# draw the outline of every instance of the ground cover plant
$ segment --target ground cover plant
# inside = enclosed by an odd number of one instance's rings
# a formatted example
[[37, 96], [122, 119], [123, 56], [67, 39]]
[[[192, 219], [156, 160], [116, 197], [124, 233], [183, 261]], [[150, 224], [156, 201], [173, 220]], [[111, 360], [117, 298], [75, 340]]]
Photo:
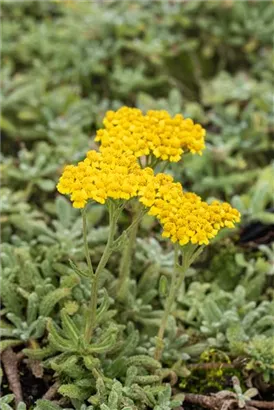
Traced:
[[1, 200], [2, 243], [1, 258], [1, 409], [34, 410], [130, 410], [274, 408], [274, 316], [273, 287], [274, 239], [273, 88], [273, 4], [269, 2], [200, 2], [138, 1], [88, 2], [66, 1], [26, 2], [2, 2], [2, 57], [1, 90], [2, 109]]

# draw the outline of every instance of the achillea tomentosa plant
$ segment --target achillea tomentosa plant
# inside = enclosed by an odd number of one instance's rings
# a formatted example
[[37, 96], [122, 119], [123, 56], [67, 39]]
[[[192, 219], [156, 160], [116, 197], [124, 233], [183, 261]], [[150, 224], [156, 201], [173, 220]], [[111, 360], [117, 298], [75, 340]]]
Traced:
[[[87, 310], [84, 340], [87, 345], [91, 342], [99, 314], [97, 308], [100, 277], [113, 251], [122, 248], [120, 272], [116, 292], [117, 297], [121, 302], [125, 298], [130, 272], [130, 265], [139, 223], [145, 212], [156, 217], [163, 229], [162, 236], [169, 238], [174, 245], [174, 267], [165, 308], [156, 340], [154, 359], [161, 360], [164, 334], [173, 301], [184, 278], [185, 272], [209, 242], [224, 227], [233, 228], [235, 223], [240, 221], [240, 213], [228, 204], [214, 201], [210, 204], [205, 203], [196, 194], [184, 191], [180, 183], [175, 182], [171, 176], [163, 173], [169, 162], [178, 162], [184, 152], [201, 153], [205, 146], [204, 140], [205, 130], [199, 125], [179, 114], [172, 117], [165, 111], [149, 111], [144, 115], [139, 109], [123, 107], [116, 112], [108, 111], [103, 121], [105, 128], [97, 131], [96, 141], [100, 142], [99, 151], [89, 151], [85, 159], [76, 165], [67, 165], [56, 188], [60, 193], [69, 195], [74, 207], [82, 209], [84, 242], [87, 262], [92, 283], [92, 290], [90, 304]], [[109, 214], [109, 235], [105, 249], [96, 270], [92, 267], [87, 241], [86, 205], [91, 201], [106, 204]], [[136, 202], [135, 213], [132, 223], [121, 236], [115, 239], [118, 220], [127, 203], [132, 199]], [[179, 262], [182, 254], [182, 263]]]
[[[58, 391], [72, 400], [88, 400], [93, 406], [100, 406], [111, 393], [116, 379], [123, 382], [119, 395], [122, 405], [137, 405], [142, 408], [155, 406], [164, 387], [161, 383], [168, 373], [160, 367], [164, 346], [164, 336], [172, 306], [187, 270], [211, 239], [224, 227], [232, 228], [240, 218], [239, 212], [228, 204], [215, 201], [208, 205], [196, 194], [184, 191], [180, 183], [164, 172], [169, 162], [179, 162], [184, 152], [201, 153], [205, 146], [204, 140], [205, 130], [198, 124], [179, 115], [172, 117], [165, 111], [149, 111], [144, 115], [139, 109], [123, 107], [116, 112], [109, 111], [104, 120], [105, 128], [97, 131], [96, 140], [100, 142], [99, 151], [89, 151], [84, 160], [75, 165], [66, 165], [57, 187], [60, 193], [69, 195], [74, 207], [82, 210], [83, 236], [87, 266], [86, 270], [80, 269], [71, 262], [71, 266], [79, 276], [83, 276], [83, 284], [90, 280], [91, 295], [88, 307], [84, 302], [75, 315], [63, 307], [60, 315], [61, 327], [49, 320], [47, 328], [49, 332], [49, 346], [35, 350], [27, 349], [26, 353], [31, 357], [40, 358], [50, 357], [44, 362], [62, 376], [63, 383]], [[159, 322], [159, 330], [154, 342], [154, 358], [150, 357], [153, 352], [139, 345], [139, 331], [129, 322], [126, 330], [124, 323], [116, 323], [112, 319], [118, 310], [109, 309], [115, 297], [118, 309], [128, 311], [127, 296], [130, 291], [131, 263], [139, 224], [145, 213], [154, 216], [163, 228], [162, 236], [170, 239], [174, 246], [174, 261], [170, 284], [163, 284], [168, 291], [163, 314]], [[109, 214], [109, 230], [107, 242], [97, 267], [93, 267], [88, 242], [87, 208], [91, 202], [105, 204]], [[103, 287], [107, 264], [112, 254], [117, 251], [122, 253], [117, 280], [113, 284], [110, 297]], [[132, 223], [119, 236], [117, 227], [120, 216], [129, 203], [134, 209]], [[122, 340], [120, 336], [124, 332]]]

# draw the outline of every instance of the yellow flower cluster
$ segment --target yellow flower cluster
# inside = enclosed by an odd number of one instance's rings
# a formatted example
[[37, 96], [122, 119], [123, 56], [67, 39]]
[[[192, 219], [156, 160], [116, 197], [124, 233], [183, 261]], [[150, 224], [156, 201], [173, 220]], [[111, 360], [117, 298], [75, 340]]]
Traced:
[[180, 114], [175, 115], [173, 118], [164, 110], [157, 111], [153, 110], [148, 111], [146, 115], [143, 115], [142, 111], [136, 108], [123, 107], [116, 111], [108, 111], [103, 121], [105, 128], [98, 130], [95, 140], [100, 142], [102, 147], [111, 147], [122, 152], [128, 151], [138, 157], [152, 153], [157, 158], [174, 162], [178, 162], [185, 150], [194, 153], [201, 153], [205, 146], [204, 138], [205, 136], [205, 130], [198, 124], [194, 124], [191, 119], [186, 119]]
[[137, 195], [140, 187], [145, 185], [148, 177], [153, 174], [153, 170], [149, 168], [141, 169], [134, 155], [127, 153], [120, 154], [118, 151], [114, 151], [109, 148], [105, 148], [101, 153], [93, 150], [87, 153], [87, 157], [76, 166], [70, 165], [66, 166], [57, 186], [58, 191], [63, 194], [70, 194], [74, 208], [83, 208], [89, 199], [104, 204], [107, 198], [119, 199], [123, 199], [127, 200]]
[[151, 177], [146, 186], [140, 189], [140, 201], [146, 206], [150, 208], [149, 214], [157, 217], [163, 227], [163, 232], [162, 236], [170, 238], [172, 242], [179, 242], [180, 246], [191, 242], [192, 244], [207, 245], [212, 238], [216, 236], [219, 230], [224, 227], [233, 228], [235, 223], [240, 221], [240, 213], [227, 203], [222, 203], [215, 201], [210, 204], [202, 201], [200, 197], [193, 193], [184, 193], [181, 184], [173, 182], [173, 177], [163, 174], [159, 174], [154, 177]]
[[152, 168], [141, 168], [137, 160], [139, 156], [152, 154], [163, 160], [178, 161], [185, 150], [200, 153], [204, 146], [204, 139], [205, 131], [200, 125], [196, 125], [189, 119], [185, 119], [179, 114], [172, 118], [166, 111], [149, 111], [144, 116], [139, 109], [123, 107], [116, 112], [108, 111], [104, 120], [105, 129], [98, 131], [96, 139], [101, 142], [100, 152], [92, 150], [88, 152], [86, 158], [75, 166], [71, 165], [66, 166], [57, 186], [58, 191], [63, 194], [69, 194], [74, 207], [83, 208], [89, 199], [103, 204], [109, 198], [127, 200], [133, 197], [139, 197], [139, 201], [149, 209], [149, 214], [155, 216], [163, 226], [163, 236], [168, 237], [174, 242], [184, 245], [190, 242], [194, 244], [208, 244], [210, 239], [214, 237], [222, 227], [232, 228], [240, 219], [240, 214], [227, 203], [222, 203], [215, 201], [210, 204], [202, 201], [200, 197], [193, 193], [185, 193], [180, 183], [175, 183], [171, 176], [162, 173], [155, 175]]

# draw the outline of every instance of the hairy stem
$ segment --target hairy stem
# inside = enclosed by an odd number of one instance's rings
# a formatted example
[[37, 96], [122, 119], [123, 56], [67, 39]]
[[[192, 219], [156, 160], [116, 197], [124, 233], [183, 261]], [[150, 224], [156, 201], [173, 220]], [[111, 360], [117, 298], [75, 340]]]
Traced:
[[129, 234], [128, 241], [126, 245], [123, 250], [119, 272], [119, 276], [117, 288], [117, 295], [118, 299], [123, 300], [126, 296], [130, 274], [131, 265], [132, 261], [132, 257], [136, 241], [140, 220], [143, 213], [142, 205], [138, 203], [133, 216], [132, 223], [129, 228]]
[[90, 342], [96, 321], [98, 294], [99, 281], [100, 275], [105, 267], [112, 253], [112, 246], [114, 242], [114, 238], [116, 230], [116, 226], [119, 214], [118, 210], [113, 203], [109, 203], [109, 218], [110, 226], [108, 238], [103, 254], [95, 272], [92, 276], [92, 286], [91, 297], [89, 305], [86, 319], [85, 336], [85, 340], [88, 344]]
[[89, 252], [87, 236], [87, 224], [86, 213], [86, 209], [85, 207], [82, 211], [83, 229], [83, 237], [85, 253], [86, 258], [90, 275], [92, 276], [94, 273], [90, 256]]
[[162, 353], [164, 346], [163, 337], [164, 339], [164, 333], [166, 328], [172, 305], [176, 298], [178, 292], [184, 279], [186, 272], [193, 260], [193, 256], [194, 254], [190, 248], [190, 253], [187, 248], [182, 248], [183, 258], [183, 262], [181, 267], [179, 264], [179, 246], [175, 244], [174, 255], [174, 266], [171, 281], [168, 297], [165, 304], [165, 307], [161, 322], [158, 333], [156, 341], [156, 345], [154, 355], [155, 360], [161, 360]]
[[155, 350], [154, 357], [156, 360], [160, 360], [162, 354], [163, 346], [163, 338], [171, 308], [175, 298], [177, 285], [177, 277], [179, 257], [179, 250], [177, 246], [176, 245], [174, 252], [174, 266], [170, 287], [169, 294], [165, 304], [164, 314], [163, 314], [157, 337], [156, 347]]

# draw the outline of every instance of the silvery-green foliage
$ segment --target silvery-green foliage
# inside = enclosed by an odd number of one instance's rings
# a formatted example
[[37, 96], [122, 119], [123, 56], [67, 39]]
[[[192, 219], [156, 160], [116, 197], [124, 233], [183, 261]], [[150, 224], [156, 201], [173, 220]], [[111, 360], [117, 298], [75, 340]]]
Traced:
[[168, 385], [165, 390], [162, 391], [158, 393], [158, 398], [159, 402], [158, 403], [153, 409], [154, 410], [169, 410], [179, 406], [182, 404], [182, 400], [172, 400], [171, 397], [172, 396], [171, 387]]
[[270, 337], [263, 335], [256, 335], [250, 342], [243, 345], [243, 352], [248, 355], [249, 360], [247, 364], [247, 369], [262, 373], [265, 382], [270, 383], [272, 382], [274, 375], [274, 338], [273, 333]]
[[94, 406], [90, 405], [82, 404], [80, 403], [79, 405], [79, 401], [75, 400], [73, 400], [74, 404], [73, 408], [71, 407], [61, 407], [51, 401], [43, 399], [40, 399], [36, 401], [36, 406], [35, 404], [34, 410], [94, 410]]
[[[108, 393], [106, 393], [105, 391], [105, 387], [101, 386], [101, 392], [105, 393], [104, 402], [100, 404], [100, 395], [94, 396], [88, 399], [94, 404], [90, 405], [80, 404], [79, 400], [73, 398], [72, 401], [76, 410], [123, 410], [144, 410], [147, 406], [143, 404], [143, 400], [155, 410], [170, 410], [180, 405], [182, 402], [183, 397], [174, 400], [171, 398], [172, 394], [171, 389], [169, 385], [163, 386], [160, 388], [151, 387], [142, 389], [135, 384], [130, 387], [124, 386], [119, 382], [114, 380]], [[53, 404], [52, 407], [50, 402], [43, 400], [38, 400], [35, 410], [60, 410], [59, 406]], [[65, 409], [69, 410], [73, 409]]]
[[[49, 320], [47, 327], [49, 334], [49, 346], [41, 349], [24, 349], [25, 353], [32, 358], [47, 358], [43, 365], [50, 367], [58, 373], [63, 382], [58, 390], [63, 395], [71, 399], [84, 400], [88, 399], [95, 405], [103, 404], [113, 388], [114, 377], [124, 378], [126, 390], [122, 392], [129, 403], [133, 404], [140, 399], [140, 406], [144, 397], [146, 403], [156, 403], [152, 392], [146, 392], [145, 387], [156, 384], [160, 385], [160, 376], [152, 373], [161, 367], [160, 363], [147, 355], [134, 355], [139, 340], [138, 333], [131, 324], [128, 328], [129, 336], [122, 344], [120, 331], [124, 328], [114, 323], [109, 323], [106, 317], [106, 326], [103, 322], [102, 327], [97, 328], [93, 342], [89, 344], [82, 338], [84, 321], [78, 321], [67, 314], [65, 307], [61, 311], [61, 328]], [[98, 309], [98, 325], [101, 321], [100, 314], [103, 310], [102, 305]], [[96, 394], [91, 394], [96, 384]], [[116, 352], [116, 358], [111, 359], [114, 352]], [[105, 357], [104, 362], [100, 360]]]
[[[41, 219], [41, 213], [33, 208], [30, 203], [26, 203], [26, 196], [24, 191], [13, 191], [7, 187], [1, 187], [0, 191], [1, 195], [1, 199], [0, 208], [2, 219], [2, 241], [12, 242], [15, 236], [13, 230], [15, 229], [18, 234], [21, 230], [22, 226], [24, 227], [24, 231], [26, 231], [31, 234], [35, 226], [40, 223], [38, 219]], [[28, 241], [34, 236], [29, 236]]]
[[[25, 342], [32, 340], [40, 339], [44, 334], [46, 326], [47, 318], [51, 313], [57, 304], [63, 299], [69, 297], [71, 290], [70, 288], [62, 288], [55, 289], [49, 284], [48, 288], [49, 292], [42, 296], [39, 294], [39, 290], [29, 293], [18, 287], [13, 297], [6, 295], [5, 299], [9, 298], [9, 302], [13, 301], [15, 303], [19, 306], [22, 301], [21, 294], [26, 301], [26, 316], [22, 315], [22, 312], [14, 313], [10, 311], [6, 315], [6, 320], [3, 320], [1, 324], [1, 336], [5, 338], [18, 340]], [[47, 289], [47, 284], [43, 289]], [[5, 285], [4, 286], [4, 290], [6, 290]], [[18, 297], [16, 294], [17, 291]]]
[[[87, 138], [83, 131], [83, 127], [90, 122], [89, 116], [92, 111], [88, 100], [82, 100], [79, 95], [79, 87], [75, 86], [74, 88], [65, 85], [46, 90], [49, 83], [50, 77], [46, 67], [40, 72], [40, 76], [36, 76], [35, 80], [30, 83], [30, 79], [27, 74], [14, 78], [10, 65], [8, 63], [3, 71], [4, 85], [2, 92], [4, 99], [4, 106], [5, 114], [3, 123], [3, 127], [9, 134], [12, 138], [16, 138], [17, 127], [10, 123], [8, 119], [10, 115], [16, 115], [16, 125], [22, 124], [19, 128], [19, 134], [21, 138], [28, 140], [36, 140], [47, 139], [56, 144], [61, 135], [64, 139], [76, 132], [78, 135], [77, 144], [70, 146], [67, 152], [68, 156], [72, 154], [72, 148], [82, 149], [85, 143]], [[61, 116], [65, 111], [65, 116]]]
[[[208, 132], [207, 137], [208, 149], [201, 159], [193, 157], [186, 158], [186, 174], [194, 183], [193, 190], [200, 193], [221, 191], [230, 196], [238, 188], [246, 184], [250, 187], [250, 195], [235, 195], [234, 205], [245, 215], [252, 219], [259, 219], [265, 222], [271, 223], [271, 216], [264, 211], [267, 201], [273, 201], [269, 197], [271, 190], [266, 191], [272, 186], [273, 174], [273, 166], [266, 166], [262, 173], [261, 167], [249, 169], [248, 165], [254, 161], [253, 151], [266, 152], [274, 148], [269, 134], [272, 124], [270, 91], [266, 82], [258, 82], [250, 78], [247, 83], [245, 76], [241, 73], [234, 78], [226, 72], [221, 72], [217, 78], [203, 82], [202, 92], [204, 102], [208, 104], [217, 104], [214, 113], [210, 117], [210, 121], [217, 127], [221, 129], [221, 134]], [[248, 102], [246, 109], [242, 111], [241, 104], [241, 98]], [[229, 103], [229, 93], [234, 93], [235, 102]], [[230, 92], [224, 92], [225, 87]], [[237, 97], [238, 93], [241, 93], [241, 97]], [[255, 185], [251, 183], [258, 180]]]
[[[55, 201], [54, 212], [56, 216], [46, 230], [37, 236], [37, 241], [46, 248], [50, 246], [58, 245], [58, 255], [59, 259], [66, 255], [72, 259], [83, 259], [82, 220], [81, 216], [76, 210], [72, 208], [68, 200], [60, 196], [58, 196]], [[103, 210], [101, 206], [92, 204], [87, 213], [89, 229], [88, 240], [91, 246], [95, 247], [95, 246], [106, 242], [108, 232], [108, 228], [95, 228], [94, 225], [98, 224], [103, 214]]]
[[202, 315], [201, 331], [207, 335], [211, 335], [226, 331], [226, 334], [233, 327], [238, 324], [247, 335], [247, 337], [252, 337], [258, 333], [270, 334], [274, 331], [273, 322], [273, 302], [264, 301], [258, 304], [246, 301], [245, 296], [245, 289], [239, 286], [235, 289], [234, 294], [224, 294], [217, 292], [210, 295], [210, 297], [206, 298], [204, 308], [200, 311], [201, 317]]
[[63, 278], [62, 277], [59, 284], [55, 278], [45, 277], [43, 272], [33, 256], [33, 249], [28, 245], [23, 242], [19, 242], [18, 247], [8, 244], [3, 244], [1, 258], [2, 271], [1, 290], [1, 297], [4, 303], [6, 310], [1, 325], [2, 346], [6, 346], [9, 340], [11, 345], [16, 343], [39, 339], [44, 335], [46, 325], [47, 317], [53, 314], [57, 305], [70, 297], [73, 287], [77, 286], [79, 282], [78, 277], [72, 271]]
[[[167, 365], [171, 363], [181, 363], [181, 365], [176, 366], [176, 372], [184, 377], [189, 373], [185, 366], [186, 362], [199, 357], [203, 351], [209, 347], [209, 344], [207, 340], [189, 345], [189, 335], [179, 326], [178, 326], [174, 317], [170, 316], [168, 322], [164, 339], [164, 346], [162, 356], [162, 362]], [[153, 355], [155, 347], [155, 342], [156, 338], [149, 336], [149, 331], [145, 331], [141, 336], [141, 339], [136, 351], [141, 354], [146, 354]]]
[[0, 406], [1, 410], [27, 410], [26, 404], [22, 402], [19, 403], [16, 407], [15, 409], [14, 404], [14, 395], [12, 394], [8, 394], [3, 396], [0, 398]]
[[173, 250], [169, 252], [164, 251], [162, 247], [158, 241], [154, 238], [150, 238], [146, 240], [144, 239], [138, 238], [137, 243], [136, 254], [136, 258], [139, 262], [146, 263], [148, 259], [151, 264], [155, 264], [159, 265], [159, 269], [164, 271], [165, 269], [170, 272], [171, 272], [173, 264], [174, 254]]
[[18, 153], [18, 158], [13, 158], [13, 162], [6, 164], [8, 165], [4, 168], [3, 177], [4, 181], [8, 184], [18, 185], [21, 189], [24, 188], [26, 198], [27, 200], [32, 193], [36, 185], [43, 191], [49, 192], [54, 190], [55, 184], [53, 179], [56, 174], [58, 169], [62, 164], [56, 152], [46, 142], [39, 142], [31, 152], [25, 148], [22, 148]]
[[[36, 410], [61, 410], [62, 408], [58, 405], [54, 403], [50, 402], [52, 401], [46, 400], [40, 399], [39, 401], [38, 399], [34, 408]], [[65, 410], [70, 410], [68, 409], [67, 409]]]
[[[190, 307], [186, 312], [181, 314], [180, 319], [184, 322], [189, 323], [198, 328], [207, 340], [208, 345], [219, 348], [228, 347], [232, 354], [240, 354], [247, 353], [249, 345], [253, 343], [258, 334], [262, 336], [262, 345], [273, 337], [274, 333], [274, 306], [273, 302], [265, 301], [258, 303], [246, 300], [246, 295], [245, 288], [238, 286], [233, 293], [223, 291], [219, 289], [214, 289], [207, 294], [208, 286], [193, 282], [182, 299], [181, 299], [185, 305]], [[201, 295], [196, 299], [194, 304], [190, 302], [189, 298], [193, 298], [194, 294]], [[260, 371], [265, 368], [263, 363]], [[264, 359], [262, 354], [261, 358], [262, 364]]]
[[223, 390], [219, 392], [215, 395], [218, 399], [223, 399], [224, 402], [222, 407], [223, 409], [224, 410], [228, 409], [231, 403], [231, 399], [233, 400], [237, 399], [237, 404], [240, 409], [245, 408], [248, 401], [250, 401], [254, 396], [258, 395], [258, 390], [255, 388], [250, 388], [243, 392], [241, 387], [240, 382], [237, 376], [232, 376], [233, 390], [235, 391]]
[[165, 295], [161, 293], [161, 283], [165, 282], [167, 287], [171, 276], [173, 261], [173, 251], [164, 251], [156, 239], [152, 238], [145, 240], [138, 238], [137, 243], [135, 256], [136, 260], [136, 264], [134, 264], [134, 274], [135, 278], [130, 279], [129, 288], [124, 298], [127, 308], [121, 314], [122, 321], [129, 319], [146, 327], [147, 331], [150, 329], [156, 329], [159, 325], [162, 313], [162, 308], [158, 305], [157, 301], [159, 294], [163, 301], [165, 300]]
[[270, 165], [261, 170], [258, 176], [255, 184], [251, 187], [249, 191], [242, 195], [235, 195], [232, 199], [232, 203], [241, 213], [244, 220], [253, 221], [259, 221], [265, 224], [274, 224], [274, 218], [273, 213], [265, 211], [269, 209], [274, 206], [273, 192], [274, 190], [274, 163], [271, 163]]
[[169, 326], [166, 333], [165, 343], [163, 353], [163, 361], [166, 363], [173, 361], [175, 362], [179, 360], [183, 360], [186, 361], [190, 359], [190, 355], [184, 351], [184, 346], [188, 345], [189, 337], [186, 333], [176, 325], [176, 320], [172, 316], [169, 321]]
[[161, 316], [161, 309], [153, 309], [153, 302], [156, 298], [158, 293], [157, 291], [157, 287], [159, 276], [159, 267], [156, 265], [150, 265], [144, 272], [138, 283], [134, 280], [131, 280], [127, 294], [127, 309], [121, 312], [121, 321], [131, 320], [137, 323], [138, 322], [146, 326], [158, 326]]
[[244, 287], [246, 290], [246, 298], [249, 300], [258, 300], [267, 282], [268, 277], [268, 273], [271, 269], [271, 260], [270, 262], [262, 255], [255, 258], [252, 257], [246, 258], [243, 253], [235, 253], [235, 264], [242, 268], [244, 273], [239, 281], [239, 285]]
[[259, 248], [263, 254], [267, 257], [268, 263], [268, 268], [266, 274], [271, 276], [274, 275], [274, 244], [271, 245], [273, 246], [260, 245]]
[[[32, 290], [35, 286], [41, 284], [42, 277], [38, 266], [32, 254], [31, 244], [27, 244], [22, 242], [16, 246], [7, 243], [3, 243], [2, 246], [1, 260], [2, 272], [3, 283], [12, 283], [16, 282], [20, 286], [21, 286], [26, 290]], [[3, 296], [8, 297], [12, 295], [5, 295], [5, 292], [3, 292]], [[10, 307], [12, 309], [14, 308]]]
[[[19, 190], [14, 192], [10, 188], [6, 187], [1, 187], [1, 214], [4, 215], [10, 215], [18, 213], [26, 213], [31, 211], [31, 205], [26, 202], [25, 201], [25, 196], [24, 192]], [[3, 220], [3, 222], [8, 222], [8, 220]]]
[[232, 291], [235, 287], [239, 285], [245, 288], [247, 300], [258, 300], [266, 287], [271, 281], [269, 276], [273, 270], [272, 253], [272, 247], [267, 245], [259, 245], [257, 251], [255, 252], [251, 250], [245, 252], [231, 243], [228, 243], [227, 246], [214, 255], [207, 270], [202, 272], [206, 281], [213, 281], [222, 289], [226, 291]]

